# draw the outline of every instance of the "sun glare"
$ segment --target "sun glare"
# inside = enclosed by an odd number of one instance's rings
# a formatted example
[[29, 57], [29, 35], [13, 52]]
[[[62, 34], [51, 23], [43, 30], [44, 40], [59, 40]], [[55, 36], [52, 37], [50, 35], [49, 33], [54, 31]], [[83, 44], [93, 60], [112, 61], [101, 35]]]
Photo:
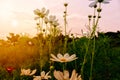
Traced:
[[18, 25], [18, 21], [16, 20], [12, 20], [11, 24], [13, 27], [17, 27]]

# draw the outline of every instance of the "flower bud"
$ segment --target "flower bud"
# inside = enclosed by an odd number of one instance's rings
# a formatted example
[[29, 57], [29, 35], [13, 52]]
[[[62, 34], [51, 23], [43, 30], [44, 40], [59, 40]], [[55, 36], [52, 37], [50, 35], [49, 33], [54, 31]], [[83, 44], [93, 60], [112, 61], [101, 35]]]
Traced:
[[45, 29], [43, 29], [43, 32], [45, 32]]
[[97, 12], [101, 12], [102, 10], [103, 9], [99, 8], [98, 7]]
[[64, 6], [67, 7], [68, 5], [68, 3], [64, 3]]
[[54, 66], [50, 66], [50, 70], [53, 70], [54, 68]]
[[91, 18], [92, 16], [93, 15], [88, 15], [88, 18]]
[[95, 4], [94, 7], [95, 8], [98, 6]]
[[96, 18], [96, 16], [93, 16], [93, 18]]
[[39, 26], [41, 24], [37, 23], [35, 24]]
[[105, 0], [98, 0], [99, 3], [103, 2]]
[[98, 16], [98, 18], [101, 18], [101, 16]]
[[73, 36], [73, 34], [70, 35]]

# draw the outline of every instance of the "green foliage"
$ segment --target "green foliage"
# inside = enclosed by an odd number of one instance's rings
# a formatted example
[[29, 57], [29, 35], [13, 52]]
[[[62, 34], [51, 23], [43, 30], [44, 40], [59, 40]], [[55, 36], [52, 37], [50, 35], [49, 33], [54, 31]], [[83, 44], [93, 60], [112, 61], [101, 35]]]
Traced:
[[[9, 80], [14, 78], [14, 80], [20, 80], [20, 68], [26, 68], [37, 69], [37, 73], [35, 74], [39, 75], [40, 71], [39, 60], [39, 54], [38, 52], [40, 48], [38, 44], [38, 39], [37, 37], [32, 38], [26, 37], [20, 37], [18, 41], [17, 41], [15, 45], [8, 45], [9, 42], [6, 42], [6, 43], [7, 45], [4, 45], [0, 47], [0, 52], [2, 52], [0, 55], [1, 56], [0, 61], [0, 66], [1, 64], [0, 71], [0, 78], [1, 80], [5, 80], [9, 78]], [[120, 79], [119, 74], [120, 76], [119, 70], [120, 72], [119, 66], [120, 68], [120, 46], [117, 47], [112, 45], [114, 45], [114, 43], [110, 43], [114, 41], [109, 37], [108, 37], [103, 34], [96, 38], [94, 61], [93, 68], [93, 80], [118, 80]], [[49, 58], [51, 57], [47, 56], [51, 53], [57, 54], [58, 53], [62, 53], [64, 44], [64, 38], [66, 38], [62, 35], [58, 35], [60, 36], [52, 37], [49, 36], [45, 38], [41, 36], [39, 39], [43, 40], [42, 41], [41, 44], [44, 44], [43, 48], [42, 46], [43, 52], [41, 60], [44, 62], [40, 63], [44, 66], [42, 66], [42, 70], [48, 71], [52, 69], [49, 68], [52, 66], [57, 70], [61, 70], [62, 72], [64, 64], [50, 62]], [[69, 38], [68, 36], [67, 47], [67, 51], [69, 54], [73, 54], [75, 53], [77, 55], [78, 59], [72, 62], [67, 63], [64, 68], [70, 71], [71, 71], [74, 69], [76, 69], [78, 73], [82, 73], [80, 71], [84, 57], [86, 50], [86, 49], [88, 42], [89, 39], [85, 37], [77, 38]], [[92, 48], [93, 39], [90, 40], [90, 45], [89, 45], [87, 57], [84, 69], [84, 80], [88, 80], [90, 71], [90, 64]], [[4, 68], [8, 66], [12, 66], [16, 68], [15, 69], [12, 74], [14, 76], [10, 76], [6, 70], [6, 69]], [[49, 48], [48, 48], [50, 38], [51, 40], [51, 51], [49, 54]], [[27, 44], [30, 40], [33, 44], [31, 45]], [[4, 42], [5, 44], [4, 40], [0, 42]], [[8, 55], [9, 54], [11, 55]]]

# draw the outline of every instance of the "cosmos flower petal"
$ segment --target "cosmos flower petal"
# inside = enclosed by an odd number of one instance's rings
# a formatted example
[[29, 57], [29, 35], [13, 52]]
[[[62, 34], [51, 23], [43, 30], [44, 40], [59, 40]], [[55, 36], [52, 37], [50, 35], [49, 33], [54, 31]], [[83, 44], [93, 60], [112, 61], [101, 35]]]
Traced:
[[79, 75], [77, 79], [78, 80], [82, 80], [81, 75]]
[[94, 7], [97, 3], [97, 1], [91, 3], [90, 2], [89, 7]]
[[59, 53], [57, 55], [58, 59], [64, 58], [63, 57], [63, 55]]
[[26, 75], [29, 75], [31, 71], [30, 69], [27, 69], [25, 72]]
[[41, 80], [41, 76], [34, 76], [34, 79], [32, 80]]
[[74, 70], [73, 69], [72, 74], [70, 80], [74, 80], [76, 77], [76, 71]]
[[55, 70], [54, 73], [54, 77], [58, 80], [82, 80], [81, 75], [78, 75], [78, 72], [77, 74], [75, 68], [72, 72], [71, 77], [69, 77], [69, 72], [66, 70], [62, 71], [64, 72], [58, 71]]
[[46, 10], [44, 7], [41, 9], [41, 13], [44, 13]]
[[111, 0], [103, 0], [106, 1], [113, 1]]
[[37, 70], [36, 69], [32, 71], [30, 75], [31, 75], [35, 74]]
[[47, 10], [45, 14], [48, 15], [49, 14], [49, 10]]
[[38, 20], [40, 17], [39, 18], [38, 16], [34, 18], [34, 20]]
[[59, 61], [61, 60], [57, 59], [50, 58], [51, 61], [61, 62]]
[[45, 76], [45, 79], [51, 78], [51, 76], [49, 76], [49, 73], [51, 72], [47, 72]]
[[74, 54], [72, 55], [68, 58], [69, 61], [73, 61], [73, 60], [77, 59], [76, 55]]
[[51, 54], [51, 56], [53, 59], [58, 60], [58, 59], [55, 55]]
[[69, 80], [69, 72], [66, 70], [64, 70], [64, 78], [65, 80]]
[[41, 75], [42, 76], [32, 76], [35, 78], [32, 80], [45, 80], [43, 79], [47, 80], [52, 77], [48, 75], [49, 73], [49, 71], [46, 75], [44, 70], [43, 72], [42, 70]]
[[35, 9], [37, 10], [34, 10], [34, 14], [38, 15], [39, 12], [40, 14], [40, 10], [39, 9]]
[[35, 74], [36, 70], [33, 70], [32, 73], [30, 69], [21, 69], [21, 74], [19, 75], [25, 75], [30, 76], [34, 74]]
[[107, 4], [111, 2], [105, 1], [101, 2], [105, 4]]
[[61, 71], [56, 71], [56, 69], [53, 74], [54, 74], [54, 77], [58, 80], [64, 80], [63, 77], [63, 73], [59, 72]]
[[47, 71], [46, 76], [48, 76], [50, 72], [48, 72]]
[[68, 58], [69, 56], [69, 54], [67, 52], [65, 55], [64, 53], [64, 58]]
[[45, 76], [45, 71], [42, 71], [41, 74], [41, 76]]

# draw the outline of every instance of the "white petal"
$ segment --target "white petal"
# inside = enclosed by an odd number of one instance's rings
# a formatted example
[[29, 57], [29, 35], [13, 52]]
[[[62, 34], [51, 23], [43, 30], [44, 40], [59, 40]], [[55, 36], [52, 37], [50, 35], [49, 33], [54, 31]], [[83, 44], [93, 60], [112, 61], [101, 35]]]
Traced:
[[49, 73], [51, 72], [47, 72], [45, 76], [45, 79], [51, 78], [51, 76], [49, 76]]
[[25, 72], [26, 75], [30, 75], [31, 70], [29, 69], [28, 68]]
[[31, 74], [29, 75], [31, 75], [35, 74], [37, 70], [35, 70], [37, 69], [33, 70]]
[[70, 80], [75, 80], [76, 76], [76, 71], [74, 70], [73, 69], [72, 74]]
[[41, 10], [37, 9], [35, 11], [34, 9], [34, 14], [36, 14], [37, 16], [37, 14], [41, 12], [39, 11]]
[[41, 13], [44, 13], [46, 9], [44, 7], [41, 9]]
[[105, 4], [107, 4], [111, 2], [105, 1], [101, 2]]
[[59, 53], [57, 55], [58, 59], [64, 58], [63, 57], [63, 55]]
[[103, 0], [106, 1], [113, 1], [111, 0]]
[[69, 54], [67, 52], [65, 55], [64, 53], [64, 58], [68, 58], [69, 56]]
[[50, 58], [51, 61], [61, 62], [59, 61], [61, 60], [57, 59]]
[[47, 16], [49, 14], [49, 10], [47, 10], [46, 13]]
[[76, 55], [74, 54], [72, 55], [66, 60], [71, 61], [72, 61], [76, 59], [77, 59]]
[[45, 71], [42, 71], [41, 74], [42, 77], [46, 76], [45, 75]]
[[39, 76], [34, 76], [34, 79], [32, 80], [41, 80], [41, 77]]
[[56, 69], [53, 74], [54, 74], [54, 77], [58, 80], [63, 80], [63, 75], [60, 71], [56, 71]]
[[34, 20], [37, 20], [41, 17], [35, 17]]
[[65, 70], [64, 71], [64, 78], [65, 80], [69, 80], [69, 72]]
[[51, 56], [53, 59], [58, 60], [58, 59], [55, 55], [51, 54]]
[[48, 72], [47, 71], [46, 76], [48, 76], [50, 72]]
[[81, 75], [79, 75], [77, 79], [78, 80], [82, 80]]
[[98, 3], [96, 1], [91, 3], [90, 2], [89, 7], [93, 7]]

